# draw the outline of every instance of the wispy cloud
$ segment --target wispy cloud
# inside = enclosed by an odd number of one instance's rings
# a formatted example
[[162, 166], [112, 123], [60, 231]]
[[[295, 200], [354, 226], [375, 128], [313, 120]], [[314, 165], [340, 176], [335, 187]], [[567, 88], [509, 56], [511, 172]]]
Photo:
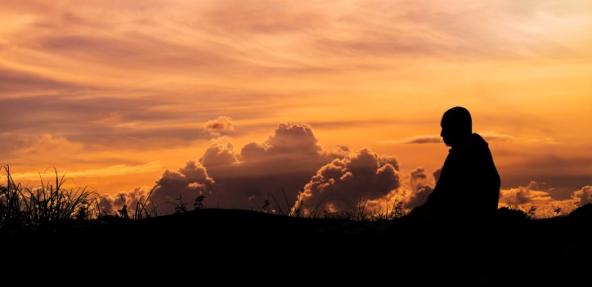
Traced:
[[[386, 145], [391, 144], [427, 144], [442, 143], [443, 141], [441, 137], [437, 135], [422, 135], [420, 136], [416, 136], [393, 140], [382, 140], [376, 143]], [[488, 141], [512, 141], [517, 139], [511, 135], [494, 132], [485, 132], [479, 134]], [[533, 142], [533, 139], [528, 139], [528, 141]]]
[[418, 136], [399, 139], [393, 140], [384, 140], [378, 141], [378, 144], [386, 144], [384, 145], [393, 144], [423, 144], [442, 143], [442, 140], [440, 136], [434, 135], [425, 135], [423, 136]]
[[[96, 178], [97, 177], [106, 177], [132, 175], [140, 173], [159, 171], [163, 171], [163, 166], [157, 162], [150, 162], [146, 164], [136, 165], [114, 165], [101, 168], [97, 168], [73, 171], [63, 170], [58, 170], [59, 174], [75, 179], [86, 177]], [[45, 168], [45, 172], [19, 172], [10, 174], [17, 180], [34, 181], [39, 179], [40, 176], [48, 178], [54, 177], [53, 170], [49, 171]]]

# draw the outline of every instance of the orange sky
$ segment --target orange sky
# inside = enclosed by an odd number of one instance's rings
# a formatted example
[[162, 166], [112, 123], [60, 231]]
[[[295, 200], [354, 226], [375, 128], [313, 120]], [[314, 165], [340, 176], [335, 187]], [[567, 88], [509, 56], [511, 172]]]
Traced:
[[[332, 1], [160, 0], [126, 1], [101, 0], [83, 1], [3, 1], [0, 10], [0, 163], [10, 164], [18, 180], [37, 180], [38, 174], [56, 167], [78, 185], [86, 185], [105, 194], [152, 186], [165, 169], [177, 170], [188, 160], [198, 160], [212, 142], [232, 142], [236, 149], [250, 142], [264, 142], [281, 122], [309, 123], [322, 146], [328, 150], [344, 145], [354, 150], [366, 147], [378, 153], [398, 157], [403, 172], [422, 166], [432, 171], [441, 166], [447, 151], [443, 144], [413, 144], [413, 139], [438, 136], [441, 113], [452, 106], [463, 105], [473, 112], [475, 130], [488, 137], [505, 188], [528, 184], [531, 179], [543, 183], [559, 198], [580, 187], [592, 183], [592, 166], [590, 125], [592, 118], [592, 1]], [[207, 121], [229, 116], [232, 128], [219, 134], [207, 128]]]

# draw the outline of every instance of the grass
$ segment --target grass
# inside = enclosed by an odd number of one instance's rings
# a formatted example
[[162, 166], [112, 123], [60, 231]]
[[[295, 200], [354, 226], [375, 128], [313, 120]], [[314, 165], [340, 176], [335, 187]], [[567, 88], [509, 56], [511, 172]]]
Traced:
[[[101, 209], [99, 202], [100, 196], [95, 192], [89, 191], [86, 187], [64, 188], [65, 175], [60, 176], [56, 169], [52, 182], [46, 182], [40, 175], [40, 184], [36, 187], [28, 187], [15, 182], [11, 174], [10, 166], [0, 166], [0, 172], [4, 173], [6, 180], [5, 185], [0, 185], [0, 232], [6, 233], [38, 229], [44, 227], [55, 225], [64, 224], [75, 221], [87, 221], [103, 217], [111, 214]], [[138, 200], [131, 209], [124, 203], [115, 216], [125, 219], [140, 219], [158, 215], [150, 200], [150, 196], [156, 187], [154, 187], [144, 199]]]
[[96, 197], [95, 193], [89, 191], [85, 188], [64, 189], [65, 176], [60, 177], [55, 170], [55, 180], [52, 182], [44, 182], [42, 177], [40, 186], [34, 188], [15, 183], [12, 177], [9, 166], [2, 166], [1, 169], [6, 173], [6, 186], [0, 186], [0, 231], [10, 231], [35, 229], [41, 226], [53, 224], [60, 224], [72, 220], [85, 220], [93, 216], [92, 212], [97, 210], [91, 208], [91, 204]]

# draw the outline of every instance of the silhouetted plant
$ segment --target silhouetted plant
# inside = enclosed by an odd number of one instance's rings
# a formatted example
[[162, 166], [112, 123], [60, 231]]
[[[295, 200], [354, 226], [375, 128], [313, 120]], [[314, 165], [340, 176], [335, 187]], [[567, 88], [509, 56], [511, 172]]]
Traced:
[[42, 225], [63, 223], [70, 220], [78, 218], [82, 215], [88, 216], [87, 204], [96, 194], [89, 191], [85, 188], [64, 189], [65, 176], [60, 176], [55, 168], [55, 180], [53, 184], [44, 182], [40, 177], [41, 185], [36, 188], [24, 187], [19, 184], [15, 184], [11, 174], [9, 166], [4, 166], [0, 168], [5, 172], [7, 180], [7, 186], [0, 189], [0, 230], [34, 229]]
[[[180, 196], [175, 199], [175, 200], [176, 201], [168, 202], [174, 205], [174, 213], [177, 214], [181, 213], [185, 213], [189, 211], [187, 205], [181, 196]], [[199, 210], [204, 208], [204, 201], [206, 197], [204, 194], [198, 196], [194, 199], [193, 206], [193, 210]]]
[[261, 208], [262, 211], [265, 212], [269, 212], [270, 202], [268, 199], [265, 199], [263, 204]]
[[129, 219], [129, 215], [128, 211], [127, 204], [123, 195], [121, 195], [121, 198], [123, 202], [122, 208], [117, 210], [119, 217], [123, 218], [124, 219]]
[[140, 197], [137, 201], [135, 206], [133, 219], [136, 220], [152, 217], [158, 215], [156, 206], [152, 205], [151, 197], [154, 191], [157, 189], [158, 185], [154, 185], [145, 197]]
[[[272, 194], [268, 194], [268, 198], [267, 201], [270, 205], [265, 208], [270, 210], [266, 210], [264, 211], [269, 211], [274, 214], [285, 215], [291, 215], [291, 210], [294, 204], [289, 201], [285, 191], [286, 190], [282, 188], [280, 191], [282, 198], [283, 202], [281, 202]], [[264, 205], [265, 207], [265, 203], [264, 201]]]
[[202, 195], [197, 196], [195, 200], [194, 201], [194, 210], [204, 209], [204, 201], [206, 197], [202, 193]]
[[396, 201], [398, 202], [395, 202], [393, 212], [394, 218], [400, 218], [406, 215], [404, 207], [404, 203], [400, 201]]
[[406, 214], [403, 201], [395, 201], [392, 206], [393, 207], [387, 206], [384, 211], [379, 211], [372, 214], [370, 216], [367, 220], [375, 221], [380, 220], [391, 220], [403, 217], [406, 215]]
[[0, 187], [0, 230], [11, 230], [19, 228], [24, 224], [25, 220], [24, 215], [21, 209], [21, 193], [20, 195], [21, 186], [15, 184], [11, 176], [9, 166], [4, 166], [0, 168], [4, 169], [7, 177], [7, 183], [6, 187]]
[[88, 209], [88, 203], [85, 201], [84, 201], [76, 213], [75, 218], [80, 221], [88, 220], [89, 216]]
[[183, 213], [187, 212], [187, 209], [186, 205], [181, 196], [178, 196], [174, 202], [173, 202], [175, 206], [174, 207], [174, 212], [177, 213]]
[[303, 202], [301, 199], [296, 205], [296, 208], [292, 211], [291, 211], [289, 215], [292, 216], [297, 217], [301, 217], [302, 208]]
[[272, 213], [277, 214], [286, 215], [286, 213], [275, 197], [272, 195], [270, 195], [271, 199], [272, 199], [274, 204], [276, 208], [274, 208], [272, 209]]
[[533, 206], [531, 206], [527, 213], [529, 217], [530, 218], [532, 219], [536, 217], [536, 215], [537, 207]]

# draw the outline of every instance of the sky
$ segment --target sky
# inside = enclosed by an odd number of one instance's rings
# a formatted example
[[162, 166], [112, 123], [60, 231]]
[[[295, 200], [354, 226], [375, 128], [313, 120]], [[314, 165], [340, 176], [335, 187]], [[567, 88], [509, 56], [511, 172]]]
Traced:
[[[395, 1], [389, 0], [345, 1], [157, 0], [21, 1], [3, 0], [0, 11], [0, 163], [9, 164], [16, 180], [32, 184], [56, 169], [67, 176], [70, 185], [85, 186], [109, 196], [149, 188], [173, 175], [188, 178], [182, 171], [205, 169], [209, 175], [189, 184], [236, 190], [244, 183], [237, 180], [254, 171], [273, 179], [281, 166], [291, 166], [285, 173], [298, 173], [294, 180], [271, 187], [288, 186], [307, 191], [305, 186], [321, 167], [337, 158], [345, 167], [351, 161], [371, 154], [379, 169], [387, 163], [383, 158], [396, 158], [395, 171], [400, 175], [390, 190], [404, 181], [414, 191], [414, 173], [422, 169], [433, 185], [432, 173], [441, 167], [448, 150], [439, 140], [441, 115], [452, 106], [464, 106], [473, 113], [474, 130], [487, 138], [502, 179], [502, 186], [509, 194], [520, 190], [561, 201], [570, 200], [592, 182], [592, 136], [588, 129], [592, 119], [592, 1]], [[217, 167], [219, 157], [207, 164], [205, 159], [213, 155], [226, 157], [224, 163], [234, 167], [230, 170]], [[247, 192], [240, 195], [252, 199], [258, 192]], [[257, 189], [260, 178], [251, 182]], [[391, 193], [379, 191], [381, 198]]]

